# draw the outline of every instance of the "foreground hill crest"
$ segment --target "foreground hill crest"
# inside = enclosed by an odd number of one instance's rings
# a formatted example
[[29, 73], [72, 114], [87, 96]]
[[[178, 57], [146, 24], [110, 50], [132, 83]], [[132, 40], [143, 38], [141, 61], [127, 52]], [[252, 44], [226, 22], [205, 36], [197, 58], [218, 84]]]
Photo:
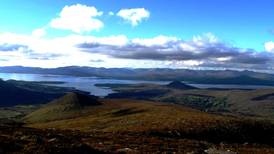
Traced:
[[60, 98], [49, 103], [49, 105], [57, 105], [55, 104], [63, 105], [70, 108], [67, 108], [67, 110], [73, 110], [82, 108], [88, 106], [93, 106], [102, 104], [98, 101], [98, 97], [90, 95], [83, 94], [79, 93], [69, 93], [64, 96]]
[[43, 107], [42, 108], [35, 111], [24, 118], [25, 121], [30, 122], [42, 122], [47, 121], [58, 120], [68, 118], [72, 118], [80, 114], [82, 114], [84, 108], [100, 105], [102, 104], [98, 101], [98, 97], [84, 94], [76, 93], [68, 93], [68, 94], [47, 104]]

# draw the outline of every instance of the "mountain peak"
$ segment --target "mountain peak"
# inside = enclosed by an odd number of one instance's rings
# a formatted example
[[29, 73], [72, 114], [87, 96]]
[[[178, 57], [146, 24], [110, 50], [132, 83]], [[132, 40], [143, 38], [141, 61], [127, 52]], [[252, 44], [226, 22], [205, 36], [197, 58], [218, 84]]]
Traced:
[[41, 108], [35, 111], [24, 118], [24, 120], [30, 122], [30, 123], [35, 122], [49, 121], [58, 120], [69, 118], [73, 118], [75, 117], [84, 111], [88, 107], [96, 106], [102, 104], [98, 101], [98, 97], [79, 93], [69, 93], [64, 96], [47, 104]]
[[178, 89], [197, 89], [197, 88], [186, 84], [181, 82], [181, 81], [176, 80], [174, 81], [173, 81], [166, 86], [168, 87]]
[[78, 93], [71, 92], [73, 93], [69, 93], [62, 97], [58, 99], [51, 102], [50, 103], [50, 104], [71, 105], [75, 107], [80, 107], [80, 108], [88, 106], [93, 106], [102, 104], [98, 101], [98, 97], [90, 95]]

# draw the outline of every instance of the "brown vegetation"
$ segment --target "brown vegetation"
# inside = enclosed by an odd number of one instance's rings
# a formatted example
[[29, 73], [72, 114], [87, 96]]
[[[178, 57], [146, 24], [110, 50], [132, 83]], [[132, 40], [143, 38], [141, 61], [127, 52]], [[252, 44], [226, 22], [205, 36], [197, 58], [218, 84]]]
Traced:
[[[185, 153], [189, 152], [200, 153], [205, 153], [211, 151], [230, 151], [242, 153], [247, 153], [251, 152], [258, 153], [274, 153], [274, 125], [272, 122], [232, 117], [227, 117], [218, 115], [210, 114], [196, 110], [176, 105], [170, 105], [145, 101], [123, 100], [114, 100], [104, 99], [101, 106], [95, 106], [85, 109], [85, 113], [74, 118], [44, 122], [29, 123], [25, 126], [41, 130], [56, 129], [62, 132], [77, 132], [86, 136], [81, 138], [81, 143], [100, 151], [107, 152], [158, 152], [174, 152]], [[43, 121], [42, 115], [40, 120]]]

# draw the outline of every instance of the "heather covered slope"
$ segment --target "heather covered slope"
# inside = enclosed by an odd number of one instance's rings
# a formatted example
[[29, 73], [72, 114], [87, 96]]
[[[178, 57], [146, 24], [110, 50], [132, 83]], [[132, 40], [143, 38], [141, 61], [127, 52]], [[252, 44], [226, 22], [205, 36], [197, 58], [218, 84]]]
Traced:
[[[103, 100], [102, 105], [89, 108], [88, 113], [74, 118], [70, 117], [69, 119], [57, 120], [45, 122], [39, 121], [35, 123], [27, 124], [28, 127], [32, 127], [40, 129], [51, 128], [55, 128], [61, 130], [77, 130], [88, 133], [105, 134], [110, 134], [114, 138], [109, 137], [108, 143], [118, 141], [123, 142], [113, 136], [119, 135], [127, 141], [127, 146], [133, 146], [140, 141], [124, 138], [128, 135], [131, 136], [143, 136], [143, 138], [156, 138], [169, 139], [173, 141], [189, 140], [190, 144], [194, 144], [194, 142], [204, 141], [208, 148], [209, 145], [214, 145], [218, 146], [219, 143], [224, 143], [225, 146], [231, 146], [236, 144], [238, 146], [238, 150], [242, 148], [244, 143], [254, 148], [254, 145], [263, 145], [271, 149], [270, 147], [274, 147], [274, 124], [269, 121], [254, 120], [236, 117], [229, 117], [211, 114], [188, 108], [176, 105], [170, 105], [153, 102], [128, 100]], [[153, 146], [154, 142], [152, 141], [145, 143], [149, 146]], [[179, 151], [181, 146], [177, 145], [179, 149]]]
[[[274, 103], [273, 105], [274, 97], [274, 89], [269, 88], [267, 89], [256, 89], [252, 90], [244, 89], [198, 89], [192, 88], [187, 88], [188, 85], [176, 81], [171, 83], [167, 85], [155, 85], [147, 84], [133, 85], [129, 85], [110, 87], [117, 93], [110, 94], [106, 97], [113, 99], [117, 98], [121, 99], [126, 98], [130, 99], [145, 100], [164, 102], [170, 104], [177, 104], [197, 109], [203, 111], [216, 113], [223, 114], [247, 116], [251, 116], [265, 118], [274, 119]], [[107, 87], [107, 84], [103, 85]], [[178, 88], [180, 86], [183, 88]]]
[[32, 122], [30, 123], [38, 122], [42, 122], [56, 120], [64, 119], [69, 118], [73, 118], [77, 116], [85, 113], [85, 109], [94, 106], [101, 105], [101, 103], [99, 102], [97, 97], [89, 95], [77, 93], [69, 93], [64, 96], [51, 102], [39, 109], [26, 116], [24, 119], [27, 122]]
[[[274, 153], [274, 122], [270, 120], [263, 120], [257, 117], [231, 116], [227, 116], [205, 112], [187, 107], [191, 105], [177, 103], [179, 102], [186, 103], [199, 101], [200, 104], [205, 103], [203, 98], [222, 104], [221, 108], [231, 107], [226, 101], [246, 101], [250, 100], [259, 102], [266, 101], [271, 102], [273, 97], [271, 89], [250, 90], [221, 90], [195, 89], [180, 89], [163, 85], [149, 85], [143, 84], [132, 86], [121, 86], [120, 92], [152, 92], [161, 92], [164, 94], [149, 98], [154, 101], [127, 99], [99, 99], [93, 96], [76, 93], [70, 93], [43, 106], [23, 118], [24, 127], [15, 127], [10, 131], [7, 126], [0, 130], [4, 137], [0, 136], [0, 140], [7, 145], [11, 143], [19, 142], [22, 148], [16, 151], [24, 152], [25, 151], [31, 152], [35, 149], [41, 149], [41, 151], [54, 150], [62, 151], [87, 150], [110, 153], [126, 152], [127, 153], [144, 153], [167, 152], [190, 153], [222, 153], [226, 152], [247, 153]], [[167, 100], [171, 101], [170, 98], [175, 98], [174, 102], [179, 104], [172, 104], [162, 103], [156, 100]], [[215, 98], [229, 97], [224, 100], [215, 99]], [[0, 149], [7, 146], [0, 143]], [[247, 107], [255, 108], [254, 103]], [[239, 109], [242, 104], [238, 104]]]

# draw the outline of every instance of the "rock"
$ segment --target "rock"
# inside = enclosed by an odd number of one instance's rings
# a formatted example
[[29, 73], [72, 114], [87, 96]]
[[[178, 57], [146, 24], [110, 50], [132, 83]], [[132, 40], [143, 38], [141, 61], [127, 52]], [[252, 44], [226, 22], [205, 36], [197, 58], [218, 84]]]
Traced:
[[211, 148], [203, 151], [208, 154], [235, 154], [237, 153], [230, 151], [232, 150], [222, 150], [214, 148]]
[[20, 140], [26, 140], [30, 137], [24, 135], [20, 137]]
[[122, 152], [126, 153], [129, 152], [133, 152], [133, 150], [129, 148], [121, 148], [123, 149], [118, 149], [117, 152]]
[[48, 142], [53, 142], [57, 140], [56, 138], [51, 138], [53, 139], [49, 139]]

